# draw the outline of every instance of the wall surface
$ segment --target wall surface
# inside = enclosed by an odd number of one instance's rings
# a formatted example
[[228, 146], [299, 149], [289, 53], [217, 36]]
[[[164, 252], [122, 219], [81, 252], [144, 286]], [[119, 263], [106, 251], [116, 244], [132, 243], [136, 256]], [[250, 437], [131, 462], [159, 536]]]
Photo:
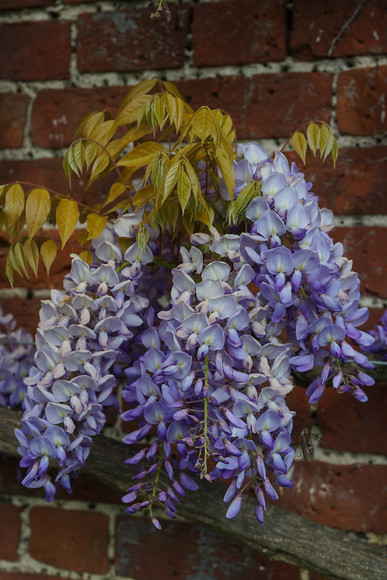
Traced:
[[[335, 171], [329, 163], [309, 162], [305, 171], [322, 203], [336, 213], [335, 240], [341, 240], [363, 283], [363, 304], [371, 307], [371, 323], [376, 321], [387, 304], [387, 198], [385, 185], [387, 149], [387, 8], [383, 0], [293, 0], [241, 0], [169, 1], [172, 22], [150, 20], [150, 2], [98, 2], [91, 0], [0, 0], [0, 184], [17, 180], [43, 185], [62, 192], [69, 191], [60, 162], [81, 117], [90, 111], [116, 108], [126, 91], [139, 80], [156, 76], [176, 83], [191, 106], [221, 107], [232, 115], [240, 140], [258, 140], [270, 151], [281, 146], [293, 131], [314, 118], [329, 121], [339, 142], [339, 159]], [[246, 578], [318, 580], [317, 576], [289, 565], [271, 560], [207, 529], [181, 522], [165, 522], [165, 531], [158, 533], [146, 519], [128, 518], [120, 504], [120, 497], [102, 486], [80, 478], [71, 497], [64, 494], [48, 506], [40, 493], [24, 490], [18, 482], [17, 461], [0, 457], [0, 580], [48, 580], [54, 578], [132, 578], [136, 580], [242, 580]], [[322, 523], [359, 534], [376, 543], [385, 541], [387, 531], [386, 508], [387, 442], [381, 435], [385, 425], [386, 385], [368, 388], [369, 402], [365, 404], [327, 391], [312, 418], [302, 389], [296, 386], [289, 406], [317, 433], [315, 462], [296, 461], [293, 472], [294, 490], [282, 492], [278, 505]], [[10, 291], [5, 275], [5, 256], [0, 246], [0, 299], [5, 310], [13, 312], [20, 324], [32, 332], [38, 321], [39, 299], [47, 296], [49, 288], [58, 287], [69, 263], [70, 250], [57, 261], [49, 278], [42, 273], [38, 281], [18, 279]], [[84, 192], [85, 179], [79, 179], [71, 192], [78, 200], [95, 202], [102, 191]], [[119, 425], [111, 426], [110, 433], [118, 437]]]

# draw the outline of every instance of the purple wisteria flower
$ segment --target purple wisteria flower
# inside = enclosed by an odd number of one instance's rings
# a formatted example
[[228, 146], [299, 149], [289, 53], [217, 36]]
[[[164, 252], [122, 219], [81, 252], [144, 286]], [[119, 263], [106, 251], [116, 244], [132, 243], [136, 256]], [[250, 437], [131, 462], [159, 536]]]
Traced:
[[74, 255], [71, 270], [65, 278], [63, 291], [52, 290], [50, 300], [42, 301], [39, 325], [36, 336], [36, 355], [26, 383], [25, 411], [21, 423], [22, 429], [16, 429], [16, 435], [20, 444], [21, 466], [28, 469], [22, 483], [28, 487], [44, 487], [47, 500], [52, 500], [59, 484], [71, 493], [70, 476], [77, 474], [89, 454], [92, 438], [102, 430], [106, 420], [104, 411], [110, 405], [116, 403], [115, 389], [120, 377], [120, 362], [130, 363], [130, 342], [143, 324], [142, 315], [148, 306], [148, 299], [137, 293], [141, 282], [143, 264], [152, 259], [152, 252], [147, 247], [141, 252], [133, 242], [123, 256], [114, 233], [108, 231], [95, 243], [93, 264], [89, 265]]
[[16, 321], [11, 314], [4, 314], [0, 306], [0, 406], [24, 409], [24, 399], [26, 391], [26, 386], [24, 383], [24, 379], [28, 374], [33, 362], [35, 348], [33, 337], [23, 329], [17, 328]]

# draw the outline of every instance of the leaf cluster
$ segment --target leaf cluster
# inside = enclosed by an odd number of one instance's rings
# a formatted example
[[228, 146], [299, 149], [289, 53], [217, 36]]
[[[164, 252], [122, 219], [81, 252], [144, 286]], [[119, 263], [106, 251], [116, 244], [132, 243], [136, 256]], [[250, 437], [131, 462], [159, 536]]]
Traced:
[[[85, 172], [88, 176], [88, 187], [110, 175], [106, 198], [102, 203], [88, 207], [67, 196], [39, 187], [25, 190], [19, 182], [0, 187], [0, 228], [5, 231], [9, 246], [6, 271], [12, 285], [15, 271], [22, 275], [29, 276], [29, 268], [36, 276], [40, 259], [49, 271], [58, 251], [57, 243], [44, 235], [40, 228], [47, 222], [57, 226], [60, 235], [62, 249], [73, 234], [79, 222], [85, 223], [86, 230], [77, 240], [81, 246], [100, 235], [108, 221], [128, 212], [141, 212], [142, 221], [138, 230], [138, 242], [143, 244], [144, 228], [148, 226], [180, 242], [194, 231], [202, 231], [212, 227], [216, 216], [216, 228], [224, 231], [231, 225], [237, 224], [251, 200], [261, 192], [258, 179], [246, 185], [234, 201], [235, 182], [233, 165], [236, 154], [236, 136], [231, 117], [224, 111], [203, 106], [195, 111], [182, 97], [178, 89], [172, 83], [151, 79], [140, 82], [127, 93], [115, 115], [102, 111], [90, 113], [81, 122], [76, 130], [75, 139], [64, 156], [64, 171], [71, 187], [72, 174], [79, 176]], [[329, 126], [323, 121], [313, 121], [307, 126], [306, 135], [296, 130], [291, 140], [295, 150], [305, 163], [306, 155], [315, 156], [318, 148], [323, 161], [331, 154], [334, 164], [337, 158], [337, 143]], [[225, 202], [220, 193], [221, 186], [228, 191], [229, 201]], [[81, 255], [86, 261], [90, 261], [90, 254], [86, 249]]]
[[299, 131], [295, 131], [291, 139], [292, 146], [296, 152], [301, 158], [304, 164], [306, 161], [306, 156], [311, 158], [316, 156], [317, 150], [319, 150], [321, 160], [325, 161], [330, 154], [331, 156], [335, 167], [338, 155], [338, 145], [331, 128], [328, 124], [322, 121], [311, 121], [307, 127], [306, 134]]

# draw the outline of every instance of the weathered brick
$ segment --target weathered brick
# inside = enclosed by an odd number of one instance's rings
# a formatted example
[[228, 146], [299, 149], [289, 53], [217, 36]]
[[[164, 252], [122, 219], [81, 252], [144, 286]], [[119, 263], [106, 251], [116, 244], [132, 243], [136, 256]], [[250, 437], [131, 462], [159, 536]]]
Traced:
[[5, 78], [9, 80], [22, 80], [26, 81], [56, 79], [69, 79], [70, 56], [71, 50], [70, 23], [66, 21], [35, 21], [37, 22], [5, 23], [0, 25], [0, 53], [8, 57], [0, 59], [0, 78]]
[[357, 7], [352, 0], [342, 0], [338, 2], [334, 0], [326, 0], [323, 4], [318, 0], [295, 0], [293, 4], [293, 26], [291, 46], [294, 58], [302, 60], [314, 60], [318, 58], [341, 57], [368, 54], [382, 54], [386, 52], [387, 44], [387, 31], [386, 6], [377, 0], [373, 0], [364, 3], [354, 20], [350, 21]]
[[281, 0], [258, 2], [251, 0], [232, 0], [234, 1], [213, 2], [196, 5], [194, 9], [193, 29], [194, 61], [197, 66], [215, 66], [231, 64], [242, 64], [260, 62], [280, 61], [286, 58], [286, 0]]
[[380, 249], [387, 247], [387, 228], [379, 227], [373, 227], [357, 226], [355, 227], [337, 227], [332, 232], [334, 240], [343, 242], [346, 256], [354, 261], [353, 269], [360, 274], [359, 275], [362, 284], [361, 289], [363, 293], [367, 294], [376, 295], [385, 298], [387, 297], [387, 286], [386, 282], [387, 262], [387, 252]]
[[353, 135], [378, 135], [386, 131], [387, 127], [386, 103], [387, 99], [387, 66], [379, 66], [381, 67], [365, 68], [345, 71], [339, 74], [337, 113], [338, 126], [341, 133]]
[[105, 514], [76, 510], [64, 510], [47, 507], [33, 507], [30, 513], [31, 536], [29, 550], [32, 557], [39, 561], [60, 568], [80, 572], [86, 572], [100, 574], [107, 573], [109, 568], [107, 552], [109, 533], [109, 520]]
[[37, 7], [46, 6], [51, 6], [54, 4], [54, 0], [0, 0], [0, 10], [13, 10], [17, 9]]
[[27, 116], [28, 105], [30, 100], [28, 96], [24, 94], [0, 93], [0, 148], [15, 148], [23, 146], [24, 134], [24, 128]]
[[329, 122], [330, 118], [332, 79], [332, 75], [327, 73], [285, 73], [281, 74], [265, 74], [248, 77], [232, 76], [184, 81], [176, 83], [189, 104], [195, 108], [204, 104], [212, 108], [221, 108], [230, 114], [236, 127], [239, 139], [272, 138], [286, 138], [298, 127], [311, 120], [317, 118]]
[[305, 166], [294, 152], [287, 154], [288, 159], [295, 161], [300, 170], [304, 172], [307, 180], [314, 184], [313, 190], [320, 198], [320, 206], [329, 208], [337, 215], [358, 215], [387, 214], [387, 197], [384, 190], [387, 155], [387, 147], [371, 147], [366, 148], [340, 149], [336, 167], [334, 168], [331, 160], [322, 163], [318, 154], [316, 159], [308, 159]]
[[33, 143], [38, 146], [55, 148], [59, 148], [69, 145], [72, 141], [76, 127], [85, 115], [94, 111], [103, 110], [117, 114], [117, 109], [124, 96], [128, 91], [128, 87], [107, 87], [105, 88], [86, 89], [74, 88], [62, 90], [56, 89], [47, 89], [40, 92], [35, 100], [32, 112], [31, 130]]
[[299, 569], [288, 564], [272, 561], [263, 555], [222, 535], [203, 527], [186, 523], [163, 522], [163, 533], [158, 532], [148, 520], [141, 520], [123, 516], [116, 519], [116, 546], [115, 569], [117, 575], [134, 577], [138, 580], [148, 580], [152, 578], [159, 580], [169, 580], [173, 578], [187, 579], [193, 577], [197, 578], [201, 577], [222, 580], [233, 578], [240, 580], [250, 580], [258, 574], [269, 580], [299, 580]]
[[370, 399], [364, 404], [347, 395], [339, 395], [331, 388], [327, 388], [318, 406], [317, 419], [322, 432], [321, 446], [340, 451], [351, 451], [357, 453], [368, 453], [387, 454], [387, 438], [376, 435], [383, 433], [385, 428], [385, 410], [387, 402], [387, 385], [375, 385], [364, 389]]
[[[10, 160], [0, 161], [0, 184], [12, 183], [14, 181], [26, 182], [22, 184], [25, 190], [35, 186], [42, 186], [52, 191], [71, 196], [79, 202], [88, 205], [93, 205], [103, 202], [109, 190], [109, 185], [112, 178], [107, 177], [100, 182], [94, 183], [86, 192], [87, 176], [86, 172], [78, 178], [75, 174], [72, 174], [71, 189], [63, 170], [63, 162], [62, 158], [43, 158], [43, 159], [10, 161]], [[33, 184], [31, 187], [27, 183]]]
[[17, 548], [18, 548], [20, 532], [20, 515], [21, 509], [13, 505], [0, 503], [0, 520], [1, 524], [0, 529], [0, 559], [11, 561], [15, 561], [18, 560]]
[[156, 21], [150, 19], [151, 7], [141, 8], [137, 7], [127, 11], [86, 14], [81, 15], [77, 20], [78, 36], [77, 52], [78, 56], [78, 67], [81, 72], [127, 71], [182, 67], [185, 61], [185, 53], [186, 37], [188, 32], [190, 9], [186, 6], [179, 7], [171, 5], [172, 20], [168, 22], [163, 17]]
[[359, 532], [365, 532], [386, 533], [387, 529], [384, 506], [386, 505], [386, 491], [385, 482], [387, 474], [387, 466], [381, 465], [336, 465], [314, 461], [307, 464], [304, 460], [295, 462], [294, 470], [291, 477], [295, 488], [282, 490], [277, 505], [328, 526]]

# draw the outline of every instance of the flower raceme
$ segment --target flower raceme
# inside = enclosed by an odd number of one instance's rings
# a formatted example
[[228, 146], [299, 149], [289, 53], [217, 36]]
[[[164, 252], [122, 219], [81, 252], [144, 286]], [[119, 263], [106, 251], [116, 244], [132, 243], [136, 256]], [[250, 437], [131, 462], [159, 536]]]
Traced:
[[[223, 479], [229, 483], [223, 500], [229, 504], [225, 517], [232, 518], [239, 512], [245, 491], [252, 489], [256, 498], [256, 519], [263, 522], [267, 499], [277, 500], [276, 486], [291, 487], [289, 472], [294, 456], [291, 441], [294, 414], [287, 406], [286, 398], [293, 386], [290, 374], [292, 369], [302, 372], [318, 366], [323, 370], [307, 389], [310, 403], [318, 402], [329, 381], [338, 392], [349, 392], [362, 402], [367, 399], [362, 387], [374, 382], [364, 371], [372, 366], [356, 347], [369, 348], [374, 338], [358, 329], [368, 317], [367, 309], [359, 307], [359, 281], [350, 261], [344, 257], [342, 244], [335, 244], [329, 234], [333, 226], [332, 213], [318, 207], [318, 199], [300, 171], [279, 152], [272, 160], [258, 144], [241, 145], [235, 167], [234, 204], [244, 197], [247, 186], [255, 182], [256, 196], [245, 205], [228, 233], [220, 234], [213, 226], [209, 234], [197, 232], [180, 249], [181, 261], [172, 271], [172, 283], [160, 263], [171, 262], [173, 252], [168, 244], [156, 244], [159, 232], [149, 227], [149, 246], [141, 249], [137, 242], [132, 243], [122, 257], [117, 238], [142, 219], [122, 216], [95, 244], [93, 262], [90, 266], [75, 256], [62, 292], [52, 291], [51, 300], [42, 303], [41, 320], [37, 334], [35, 362], [29, 375], [22, 429], [17, 431], [22, 456], [21, 465], [28, 469], [23, 483], [29, 487], [44, 487], [50, 500], [59, 484], [71, 491], [70, 476], [77, 473], [88, 456], [93, 436], [100, 432], [105, 422], [104, 409], [115, 400], [117, 384], [124, 385], [122, 396], [129, 406], [121, 418], [136, 425], [124, 438], [124, 442], [137, 448], [126, 464], [138, 465], [138, 472], [123, 499], [129, 514], [148, 509], [155, 527], [161, 527], [154, 510], [161, 507], [173, 519], [181, 497], [199, 487], [197, 481]], [[355, 374], [345, 374], [345, 362], [354, 361], [360, 370]], [[279, 340], [285, 331], [290, 343]]]

